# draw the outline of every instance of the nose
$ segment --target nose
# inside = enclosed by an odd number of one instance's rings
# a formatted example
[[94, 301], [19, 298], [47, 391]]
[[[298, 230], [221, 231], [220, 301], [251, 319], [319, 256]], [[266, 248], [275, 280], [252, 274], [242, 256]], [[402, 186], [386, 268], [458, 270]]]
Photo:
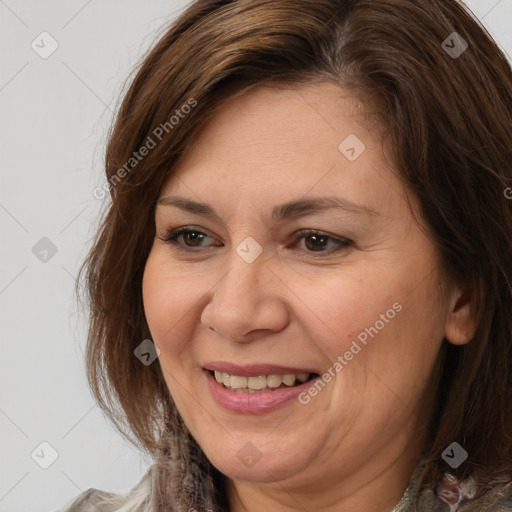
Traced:
[[286, 303], [281, 295], [282, 291], [287, 289], [267, 261], [263, 258], [263, 254], [250, 264], [234, 252], [228, 272], [219, 280], [211, 291], [212, 297], [204, 309], [201, 316], [201, 322], [203, 326], [217, 334], [220, 338], [239, 343], [245, 343], [262, 336], [278, 332], [284, 329], [288, 323], [289, 316]]

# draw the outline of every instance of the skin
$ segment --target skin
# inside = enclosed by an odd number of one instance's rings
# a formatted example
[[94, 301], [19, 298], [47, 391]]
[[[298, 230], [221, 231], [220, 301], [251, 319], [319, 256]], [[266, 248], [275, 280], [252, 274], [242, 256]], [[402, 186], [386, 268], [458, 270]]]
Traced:
[[[145, 312], [167, 386], [187, 426], [212, 463], [228, 478], [227, 491], [231, 511], [390, 511], [400, 499], [419, 460], [431, 408], [431, 377], [444, 336], [453, 344], [467, 343], [475, 331], [465, 288], [446, 282], [441, 295], [438, 254], [423, 225], [416, 200], [407, 192], [383, 155], [380, 124], [364, 113], [358, 100], [332, 83], [320, 82], [304, 86], [259, 87], [229, 100], [202, 129], [161, 191], [160, 198], [176, 195], [212, 205], [222, 220], [185, 212], [173, 206], [158, 205], [155, 212], [156, 236], [144, 272], [143, 293]], [[328, 370], [364, 329], [374, 325], [397, 302], [403, 307], [306, 406], [295, 399], [276, 411], [257, 415], [229, 412], [213, 402], [201, 369], [207, 361], [222, 360], [244, 364], [260, 362], [318, 369], [319, 375]], [[340, 210], [330, 210], [275, 224], [269, 217], [274, 206], [294, 199], [333, 196], [372, 206], [377, 215], [363, 215]], [[197, 252], [181, 252], [162, 240], [169, 228], [187, 226], [206, 235], [200, 242], [183, 235], [177, 241]], [[349, 161], [337, 148], [349, 134], [355, 134], [367, 147], [355, 161]], [[235, 250], [248, 237], [254, 237], [264, 252], [249, 264]], [[258, 462], [248, 468], [236, 454], [250, 441], [260, 455]], [[304, 237], [294, 241], [292, 234], [308, 227], [333, 237], [323, 242]], [[336, 250], [334, 239], [350, 239], [354, 245]]]

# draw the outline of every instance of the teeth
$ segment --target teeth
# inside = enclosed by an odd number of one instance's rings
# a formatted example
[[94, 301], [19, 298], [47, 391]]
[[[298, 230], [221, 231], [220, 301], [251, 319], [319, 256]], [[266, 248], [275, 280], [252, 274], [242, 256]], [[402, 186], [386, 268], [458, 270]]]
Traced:
[[284, 384], [285, 384], [288, 386], [293, 386], [293, 385], [295, 382], [295, 375], [291, 374], [285, 374], [282, 379]]
[[248, 386], [248, 379], [247, 377], [239, 376], [230, 376], [230, 387], [235, 388], [245, 388], [250, 387], [254, 389], [257, 389], [252, 386]]
[[[267, 377], [263, 375], [264, 376], [252, 376], [247, 378], [247, 385], [243, 387], [247, 387], [250, 389], [257, 390], [262, 389], [267, 387]], [[238, 387], [235, 385], [231, 384], [231, 387]]]
[[214, 375], [217, 382], [222, 384], [227, 388], [239, 392], [246, 392], [253, 393], [268, 388], [277, 388], [283, 385], [290, 387], [296, 383], [303, 383], [307, 381], [310, 375], [306, 373], [300, 374], [290, 374], [280, 375], [276, 374], [246, 377], [231, 375], [227, 373], [215, 371]]
[[267, 376], [267, 386], [271, 388], [276, 388], [280, 386], [282, 382], [282, 379], [280, 375], [272, 374]]

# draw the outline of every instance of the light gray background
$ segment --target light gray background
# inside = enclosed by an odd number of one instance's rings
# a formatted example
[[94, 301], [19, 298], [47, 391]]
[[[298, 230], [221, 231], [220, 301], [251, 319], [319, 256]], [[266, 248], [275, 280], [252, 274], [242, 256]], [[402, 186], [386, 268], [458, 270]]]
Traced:
[[[0, 171], [0, 228], [1, 232], [0, 303], [1, 348], [0, 371], [0, 511], [52, 512], [89, 487], [124, 493], [136, 485], [151, 462], [122, 439], [101, 413], [88, 390], [84, 368], [85, 325], [72, 296], [76, 273], [89, 245], [103, 201], [94, 198], [93, 189], [104, 183], [102, 164], [106, 132], [115, 110], [122, 83], [136, 61], [153, 42], [163, 24], [175, 17], [188, 2], [181, 1], [87, 0], [0, 0]], [[512, 0], [472, 0], [467, 2], [508, 55], [512, 55]], [[30, 45], [45, 30], [58, 42], [58, 48], [47, 60], [40, 57]], [[44, 470], [31, 458], [31, 454], [45, 440], [59, 453], [56, 461]], [[33, 254], [32, 247], [45, 236], [58, 248], [56, 254], [43, 263]], [[38, 461], [49, 461], [50, 451], [45, 447], [37, 449]]]

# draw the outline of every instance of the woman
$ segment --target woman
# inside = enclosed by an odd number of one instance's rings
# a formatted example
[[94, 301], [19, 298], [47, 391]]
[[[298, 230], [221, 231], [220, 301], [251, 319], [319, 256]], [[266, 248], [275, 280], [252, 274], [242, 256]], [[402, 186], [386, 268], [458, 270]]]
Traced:
[[106, 170], [111, 203], [82, 272], [87, 277], [91, 318], [87, 351], [88, 379], [98, 401], [125, 437], [152, 455], [155, 463], [127, 497], [90, 489], [62, 511], [355, 511], [512, 511], [512, 327], [511, 322], [512, 182], [512, 75], [509, 63], [479, 23], [456, 0], [253, 0], [225, 1], [199, 0], [190, 5], [142, 62], [121, 107], [107, 147]]

